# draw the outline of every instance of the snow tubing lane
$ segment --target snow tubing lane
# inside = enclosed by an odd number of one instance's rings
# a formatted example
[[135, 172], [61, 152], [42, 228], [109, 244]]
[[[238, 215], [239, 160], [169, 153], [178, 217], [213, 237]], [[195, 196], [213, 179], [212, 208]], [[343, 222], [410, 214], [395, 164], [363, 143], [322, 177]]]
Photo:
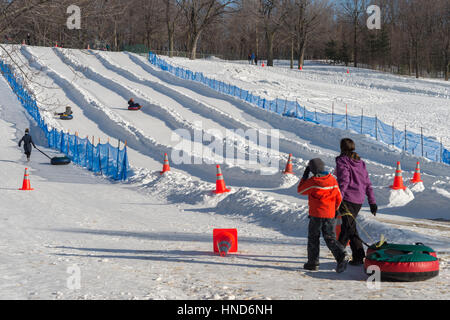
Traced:
[[60, 118], [62, 120], [69, 120], [73, 119], [73, 115], [61, 115]]
[[51, 159], [51, 164], [54, 165], [65, 165], [70, 164], [71, 160], [67, 157], [55, 157]]
[[131, 110], [136, 111], [141, 109], [143, 107], [141, 106], [137, 107], [128, 107], [128, 110]]
[[406, 282], [426, 280], [439, 275], [439, 261], [434, 250], [421, 244], [412, 245], [392, 244], [384, 244], [378, 248], [374, 245], [368, 248], [364, 264], [365, 274], [372, 275], [366, 272], [369, 266], [377, 266], [380, 268], [382, 281], [402, 281]]

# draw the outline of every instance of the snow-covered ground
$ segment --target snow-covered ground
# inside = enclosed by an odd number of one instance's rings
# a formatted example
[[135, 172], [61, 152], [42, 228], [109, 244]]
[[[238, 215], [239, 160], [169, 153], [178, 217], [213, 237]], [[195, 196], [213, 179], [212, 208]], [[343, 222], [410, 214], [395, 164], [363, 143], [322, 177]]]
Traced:
[[[3, 255], [0, 270], [0, 298], [59, 299], [81, 298], [196, 299], [448, 299], [450, 244], [450, 166], [426, 161], [421, 162], [423, 187], [409, 185], [416, 162], [423, 159], [396, 152], [363, 136], [275, 115], [215, 92], [197, 83], [185, 82], [151, 66], [145, 58], [132, 54], [23, 46], [10, 49], [32, 81], [28, 88], [35, 94], [48, 122], [60, 128], [106, 140], [127, 140], [132, 173], [128, 183], [115, 183], [75, 166], [51, 167], [45, 157], [35, 151], [29, 164], [24, 163], [23, 156], [16, 145], [25, 128], [30, 127], [40, 146], [46, 145], [4, 80], [0, 77], [0, 147], [2, 151], [0, 162], [1, 243]], [[324, 245], [321, 251], [321, 270], [316, 273], [301, 270], [306, 258], [307, 200], [296, 195], [296, 185], [307, 161], [314, 157], [321, 157], [332, 171], [339, 139], [349, 135], [357, 142], [358, 150], [367, 163], [380, 211], [374, 218], [364, 206], [358, 223], [368, 234], [367, 241], [376, 241], [382, 233], [390, 242], [410, 243], [422, 242], [433, 247], [442, 261], [440, 276], [422, 283], [383, 283], [380, 291], [367, 289], [363, 268], [349, 266], [347, 272], [337, 275], [334, 270], [335, 263]], [[238, 83], [242, 87], [273, 97], [277, 92], [299, 98], [307, 96], [313, 106], [327, 106], [325, 99], [352, 99], [369, 111], [382, 110], [389, 121], [404, 111], [409, 120], [427, 109], [419, 119], [434, 124], [430, 129], [448, 132], [449, 102], [448, 85], [429, 80], [417, 81], [368, 71], [350, 70], [353, 78], [342, 81], [347, 75], [338, 67], [308, 64], [302, 73], [281, 67], [262, 70], [249, 65], [219, 61], [174, 59], [173, 63]], [[222, 163], [225, 180], [232, 192], [222, 195], [213, 195], [217, 150], [202, 154], [200, 145], [195, 145], [189, 154], [204, 161], [200, 164], [173, 164], [171, 173], [160, 177], [164, 151], [173, 154], [180, 142], [171, 135], [178, 128], [193, 134], [214, 129], [225, 134], [226, 130], [279, 129], [279, 153], [254, 145], [248, 146], [244, 137], [238, 134], [231, 139], [234, 149], [248, 156], [254, 150], [269, 154], [279, 170], [274, 174], [260, 174], [266, 167], [261, 163]], [[239, 233], [239, 252], [224, 258], [212, 254], [212, 228], [237, 228]], [[397, 161], [402, 161], [405, 182], [412, 190], [405, 194], [390, 191]], [[81, 272], [81, 290], [69, 290], [67, 268], [77, 264]], [[18, 192], [25, 166], [30, 167], [33, 192]], [[69, 104], [76, 115], [72, 121], [60, 121], [51, 114]], [[295, 176], [282, 176], [289, 152], [293, 154]], [[128, 112], [126, 102], [131, 96], [144, 106], [140, 112]], [[409, 111], [402, 107], [415, 100]], [[276, 131], [268, 131], [270, 139], [276, 137]]]

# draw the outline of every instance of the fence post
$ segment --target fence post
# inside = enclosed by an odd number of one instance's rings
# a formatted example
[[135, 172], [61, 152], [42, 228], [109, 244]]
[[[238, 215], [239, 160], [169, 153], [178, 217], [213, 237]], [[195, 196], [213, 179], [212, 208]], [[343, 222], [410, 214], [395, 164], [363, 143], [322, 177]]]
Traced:
[[407, 127], [405, 123], [405, 128], [404, 132], [405, 136], [405, 152], [407, 152]]
[[87, 169], [89, 169], [88, 164], [88, 150], [89, 138], [87, 134], [86, 139], [86, 143], [85, 158], [85, 164]]
[[375, 133], [376, 141], [378, 141], [378, 135], [377, 124], [378, 120], [377, 119], [377, 114], [375, 117]]
[[91, 165], [91, 170], [94, 171], [94, 143], [95, 145], [94, 139], [94, 135], [92, 138], [92, 150]]
[[298, 99], [296, 99], [296, 118], [298, 118]]
[[346, 130], [348, 130], [348, 106], [346, 103]]
[[423, 140], [423, 129], [421, 126], [421, 146], [422, 158], [424, 155]]
[[109, 169], [109, 154], [110, 144], [109, 139], [108, 137], [107, 146], [107, 159], [106, 174], [108, 177]]
[[331, 127], [334, 127], [334, 100], [332, 103], [332, 112], [331, 116], [332, 118]]
[[392, 124], [392, 146], [395, 147], [395, 139], [394, 134], [395, 130], [394, 125], [394, 121]]
[[117, 181], [118, 177], [119, 167], [119, 163], [120, 147], [120, 140], [118, 141], [117, 156], [116, 172], [115, 178]]
[[440, 160], [441, 163], [443, 159], [442, 160], [443, 156], [442, 158], [443, 154], [443, 149], [442, 151], [443, 147], [442, 142], [442, 136], [440, 139], [440, 152], [439, 156]]
[[286, 114], [287, 103], [287, 99], [285, 99], [285, 104], [284, 108], [283, 115]]
[[361, 111], [362, 109], [361, 120], [361, 124], [360, 133], [363, 134], [363, 124], [364, 114], [363, 110], [364, 110], [362, 107]]
[[101, 141], [99, 137], [98, 140], [98, 145], [97, 145], [99, 156], [98, 154], [99, 166], [101, 175], [103, 175], [102, 168], [101, 160], [101, 156], [100, 147], [99, 148]]
[[76, 158], [75, 156], [76, 162], [77, 163], [79, 163], [79, 155], [78, 140], [78, 132], [76, 132], [75, 135], [75, 143], [76, 149], [75, 147], [76, 154]]

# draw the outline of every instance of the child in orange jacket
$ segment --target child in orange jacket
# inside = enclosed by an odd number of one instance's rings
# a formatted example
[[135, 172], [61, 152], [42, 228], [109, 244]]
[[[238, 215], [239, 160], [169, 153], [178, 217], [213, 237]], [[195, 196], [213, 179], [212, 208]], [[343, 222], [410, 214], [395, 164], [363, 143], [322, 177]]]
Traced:
[[[335, 227], [336, 222], [335, 217], [342, 200], [341, 195], [337, 181], [332, 175], [325, 171], [325, 165], [320, 158], [310, 160], [297, 189], [298, 193], [304, 195], [308, 195], [309, 215], [308, 240], [308, 262], [304, 265], [304, 269], [311, 270], [319, 270], [320, 234], [321, 232], [328, 248], [329, 248], [337, 262], [336, 272], [340, 273], [346, 270], [348, 258], [345, 252], [345, 248], [336, 240]], [[313, 173], [313, 177], [309, 178], [309, 173]]]

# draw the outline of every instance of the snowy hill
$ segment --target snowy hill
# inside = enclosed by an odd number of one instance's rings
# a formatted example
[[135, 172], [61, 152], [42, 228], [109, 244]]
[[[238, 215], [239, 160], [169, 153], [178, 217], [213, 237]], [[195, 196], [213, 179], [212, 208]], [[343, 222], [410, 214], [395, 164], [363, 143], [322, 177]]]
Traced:
[[[2, 217], [1, 234], [6, 263], [1, 268], [0, 297], [35, 298], [239, 299], [428, 298], [448, 299], [449, 270], [446, 263], [450, 257], [450, 167], [396, 151], [357, 134], [274, 115], [195, 83], [178, 79], [150, 65], [144, 57], [133, 54], [37, 47], [9, 47], [31, 80], [28, 89], [34, 93], [48, 123], [58, 128], [110, 141], [127, 140], [131, 173], [127, 183], [114, 183], [73, 165], [63, 168], [51, 167], [44, 156], [34, 151], [30, 163], [26, 164], [16, 144], [26, 127], [30, 127], [38, 145], [46, 144], [4, 80], [0, 77], [0, 130], [2, 157], [0, 164]], [[313, 273], [301, 271], [306, 256], [307, 200], [296, 195], [296, 185], [308, 159], [321, 156], [330, 171], [335, 167], [334, 158], [338, 153], [338, 140], [347, 135], [356, 141], [359, 152], [366, 161], [381, 212], [374, 218], [365, 205], [358, 222], [374, 241], [382, 234], [391, 242], [413, 243], [422, 242], [433, 247], [443, 262], [440, 276], [421, 284], [384, 284], [381, 291], [369, 291], [364, 281], [367, 277], [360, 268], [351, 267], [341, 276], [334, 272], [335, 263], [324, 246], [321, 252], [321, 272]], [[312, 64], [306, 66], [302, 74], [283, 67], [262, 70], [245, 64], [218, 61], [173, 59], [173, 63], [256, 90], [268, 96], [283, 95], [305, 99], [314, 107], [325, 109], [330, 99], [337, 101], [340, 108], [348, 103], [364, 107], [367, 112], [383, 114], [387, 122], [400, 117], [409, 122], [411, 131], [429, 124], [428, 134], [440, 136], [449, 129], [449, 84], [424, 80], [412, 80], [367, 71], [351, 70], [353, 77], [348, 79], [341, 68]], [[276, 174], [262, 174], [267, 166], [260, 162], [236, 163], [228, 153], [221, 165], [226, 182], [233, 192], [213, 196], [217, 160], [222, 158], [217, 150], [204, 151], [211, 141], [195, 142], [187, 152], [197, 164], [171, 163], [172, 171], [162, 177], [160, 173], [164, 153], [176, 154], [180, 144], [191, 141], [173, 135], [181, 129], [191, 135], [221, 133], [224, 137], [227, 130], [267, 130], [268, 138], [275, 139], [279, 131], [279, 154], [254, 143], [249, 149], [244, 136], [237, 134], [228, 140], [235, 150], [248, 157], [256, 150], [278, 165]], [[212, 228], [237, 227], [239, 232], [239, 253], [225, 258], [212, 255]], [[421, 161], [424, 189], [413, 190], [410, 198], [393, 194], [388, 187], [392, 184], [396, 162], [401, 160], [405, 183], [411, 178], [417, 161]], [[71, 290], [66, 287], [67, 268], [75, 264], [82, 270], [81, 290]], [[24, 193], [17, 191], [25, 165], [30, 167], [33, 192]], [[70, 121], [57, 120], [53, 114], [68, 105], [72, 107], [74, 119]], [[282, 176], [289, 152], [293, 154], [294, 176]], [[138, 112], [127, 111], [127, 100], [132, 97], [144, 107]]]

